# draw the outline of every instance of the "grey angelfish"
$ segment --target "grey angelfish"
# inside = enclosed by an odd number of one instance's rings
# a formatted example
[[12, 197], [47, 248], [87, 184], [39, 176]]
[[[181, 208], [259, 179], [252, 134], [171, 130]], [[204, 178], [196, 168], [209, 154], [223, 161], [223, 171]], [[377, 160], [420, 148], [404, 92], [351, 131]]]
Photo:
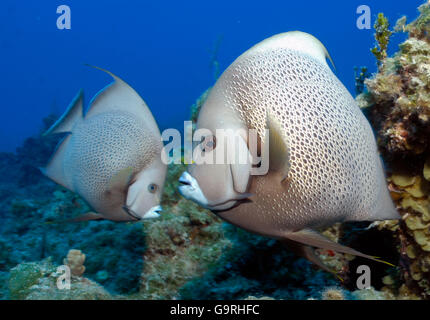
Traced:
[[[200, 145], [204, 153], [215, 153], [218, 139], [215, 129], [258, 130], [261, 151], [268, 143], [270, 151], [261, 157], [268, 157], [269, 167], [267, 174], [259, 176], [250, 174], [251, 164], [192, 164], [180, 179], [180, 191], [182, 195], [213, 211], [228, 222], [258, 234], [279, 239], [294, 245], [295, 249], [314, 263], [327, 270], [314, 253], [312, 248], [322, 248], [360, 256], [375, 260], [375, 258], [329, 240], [314, 230], [344, 221], [368, 221], [400, 219], [390, 197], [372, 130], [353, 98], [331, 70], [325, 59], [331, 59], [322, 43], [311, 35], [296, 31], [276, 35], [256, 45], [237, 58], [222, 75], [212, 89], [199, 114], [196, 129], [209, 129], [212, 134], [205, 137]], [[246, 147], [241, 151], [250, 154], [248, 136], [242, 135], [238, 141]]]
[[117, 221], [130, 221], [158, 217], [161, 210], [160, 201], [166, 175], [167, 168], [161, 157], [163, 146], [159, 129], [148, 107], [135, 90], [122, 80], [106, 70], [97, 68], [110, 74], [115, 81], [103, 89], [93, 98], [89, 110], [83, 115], [83, 94], [82, 89], [78, 94], [64, 114], [45, 134], [68, 133], [45, 168], [41, 169], [44, 174], [61, 185], [83, 197], [95, 211], [74, 220], [107, 219]]

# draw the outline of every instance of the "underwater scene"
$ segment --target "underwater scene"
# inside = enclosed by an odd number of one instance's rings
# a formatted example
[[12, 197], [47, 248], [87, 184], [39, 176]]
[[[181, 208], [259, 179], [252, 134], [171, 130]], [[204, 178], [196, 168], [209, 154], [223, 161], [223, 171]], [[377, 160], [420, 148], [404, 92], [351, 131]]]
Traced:
[[430, 300], [430, 2], [382, 0], [332, 2], [314, 1], [183, 1], [25, 1], [3, 0], [0, 5], [1, 107], [0, 154], [0, 300]]

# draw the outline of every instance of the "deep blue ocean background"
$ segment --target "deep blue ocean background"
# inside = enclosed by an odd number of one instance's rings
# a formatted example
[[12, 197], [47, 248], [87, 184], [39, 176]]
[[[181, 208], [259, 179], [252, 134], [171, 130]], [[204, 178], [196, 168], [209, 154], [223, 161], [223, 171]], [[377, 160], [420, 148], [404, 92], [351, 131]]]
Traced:
[[[107, 75], [84, 66], [85, 62], [111, 70], [132, 85], [148, 104], [162, 130], [169, 127], [182, 128], [184, 120], [189, 118], [191, 105], [200, 94], [214, 83], [213, 56], [214, 48], [219, 45], [216, 57], [222, 72], [240, 54], [258, 42], [277, 33], [294, 30], [306, 31], [316, 36], [325, 44], [336, 64], [338, 77], [354, 95], [354, 66], [368, 66], [371, 73], [376, 70], [375, 60], [369, 50], [374, 45], [373, 30], [360, 30], [356, 27], [357, 7], [363, 4], [369, 5], [372, 11], [372, 26], [378, 12], [384, 12], [393, 24], [404, 14], [412, 20], [417, 16], [417, 7], [423, 0], [400, 1], [396, 0], [340, 1], [224, 1], [144, 1], [130, 0], [122, 1], [30, 0], [24, 1], [2, 0], [0, 4], [0, 89], [1, 103], [0, 126], [0, 151], [14, 151], [26, 137], [38, 133], [42, 126], [42, 118], [53, 112], [61, 114], [81, 87], [85, 90], [87, 104], [93, 95], [111, 81]], [[70, 5], [72, 25], [71, 30], [57, 30], [57, 5]], [[395, 52], [402, 35], [396, 35], [390, 46], [390, 53]]]

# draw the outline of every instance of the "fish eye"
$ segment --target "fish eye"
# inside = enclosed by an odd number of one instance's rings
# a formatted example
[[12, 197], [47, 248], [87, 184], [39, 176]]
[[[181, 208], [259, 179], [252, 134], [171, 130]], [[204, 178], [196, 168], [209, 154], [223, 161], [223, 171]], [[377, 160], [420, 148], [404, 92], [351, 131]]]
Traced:
[[150, 193], [154, 193], [158, 190], [158, 186], [156, 184], [152, 183], [148, 185], [148, 190]]
[[213, 134], [212, 136], [207, 136], [202, 138], [201, 145], [200, 143], [203, 152], [210, 151], [214, 150], [216, 147], [216, 138]]

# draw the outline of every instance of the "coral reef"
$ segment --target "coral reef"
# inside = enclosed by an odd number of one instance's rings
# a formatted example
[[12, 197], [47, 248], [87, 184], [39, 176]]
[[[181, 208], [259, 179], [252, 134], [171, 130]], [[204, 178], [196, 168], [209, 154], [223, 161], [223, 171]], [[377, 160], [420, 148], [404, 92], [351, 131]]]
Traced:
[[[60, 137], [43, 139], [39, 135], [27, 139], [17, 152], [0, 154], [0, 163], [6, 165], [1, 167], [0, 190], [2, 205], [0, 216], [0, 299], [9, 297], [7, 282], [11, 269], [20, 263], [39, 261], [47, 257], [52, 257], [54, 263], [61, 264], [70, 249], [74, 248], [86, 252], [85, 271], [86, 277], [99, 281], [108, 290], [115, 293], [127, 293], [136, 292], [139, 288], [139, 281], [143, 263], [143, 254], [145, 250], [145, 236], [142, 223], [132, 224], [121, 224], [105, 221], [70, 223], [67, 220], [86, 212], [90, 209], [83, 200], [75, 194], [57, 185], [39, 173], [37, 167], [45, 164]], [[45, 122], [45, 127], [49, 127], [53, 120], [51, 116]]]
[[179, 288], [193, 278], [201, 276], [218, 258], [224, 249], [229, 246], [229, 242], [224, 238], [220, 220], [216, 216], [205, 210], [200, 208], [195, 204], [180, 197], [177, 190], [179, 176], [185, 169], [185, 165], [170, 165], [169, 167], [164, 196], [162, 200], [164, 211], [161, 219], [145, 222], [146, 244], [147, 248], [144, 254], [144, 262], [141, 280], [141, 289], [137, 297], [147, 299], [166, 299], [179, 298]]
[[[365, 81], [368, 91], [358, 98], [362, 107], [366, 108], [366, 112], [377, 134], [378, 146], [387, 166], [389, 187], [402, 217], [400, 222], [383, 222], [376, 224], [378, 229], [389, 231], [399, 241], [400, 263], [400, 274], [384, 280], [385, 287], [403, 296], [430, 298], [430, 176], [429, 172], [430, 146], [430, 41], [429, 35], [430, 25], [430, 6], [427, 2], [419, 8], [421, 15], [410, 24], [406, 24], [406, 18], [401, 18], [396, 25], [396, 30], [409, 32], [408, 39], [400, 45], [400, 51], [392, 57], [376, 56], [380, 62], [379, 72], [373, 77]], [[384, 21], [384, 26], [389, 23]]]
[[61, 274], [57, 272], [57, 267], [52, 263], [51, 259], [46, 259], [40, 262], [24, 263], [20, 264], [11, 270], [9, 282], [10, 298], [18, 300], [101, 300], [120, 299], [120, 296], [113, 296], [106, 291], [102, 286], [88, 279], [80, 277], [71, 279], [70, 289], [59, 289], [57, 285], [58, 279]]
[[0, 236], [2, 243], [13, 243], [13, 246], [9, 246], [7, 260], [2, 271], [6, 271], [17, 263], [31, 261], [36, 261], [51, 256], [54, 262], [60, 264], [71, 248], [78, 248], [86, 253], [85, 272], [87, 277], [95, 279], [97, 273], [104, 270], [110, 275], [103, 281], [103, 285], [108, 289], [114, 292], [123, 293], [137, 291], [139, 287], [140, 272], [143, 264], [142, 256], [145, 250], [145, 238], [142, 223], [133, 224], [129, 223], [120, 224], [108, 221], [97, 221], [77, 223], [71, 223], [66, 220], [88, 211], [87, 205], [76, 195], [58, 186], [49, 200], [31, 199], [14, 199], [5, 219], [6, 223]]
[[323, 288], [334, 285], [338, 282], [332, 275], [319, 270], [303, 259], [298, 258], [277, 241], [248, 233], [229, 224], [223, 223], [224, 236], [228, 239], [231, 245], [227, 247], [219, 258], [202, 277], [194, 278], [180, 289], [181, 297], [187, 299], [242, 299], [251, 295], [257, 297], [269, 296], [275, 299], [306, 299], [317, 294]]
[[[430, 27], [430, 8], [427, 2], [419, 7], [420, 15], [417, 19], [409, 24], [404, 26], [403, 30], [409, 32], [410, 36], [419, 39], [424, 39], [429, 37]], [[404, 24], [406, 23], [406, 19], [402, 17], [399, 21], [398, 25], [403, 23]]]
[[361, 68], [356, 67], [354, 68], [355, 78], [355, 92], [357, 96], [361, 94], [365, 91], [365, 79], [369, 77], [368, 68], [364, 66], [360, 67]]

